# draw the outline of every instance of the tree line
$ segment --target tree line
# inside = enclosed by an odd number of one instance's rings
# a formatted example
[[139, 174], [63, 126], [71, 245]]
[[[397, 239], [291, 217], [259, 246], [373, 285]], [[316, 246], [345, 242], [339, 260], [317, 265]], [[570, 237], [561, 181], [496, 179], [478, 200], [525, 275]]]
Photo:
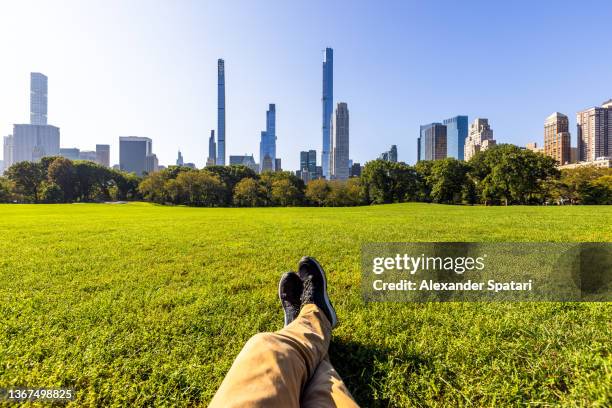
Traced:
[[58, 203], [119, 200], [143, 200], [161, 204], [215, 207], [307, 206], [350, 206], [406, 202], [427, 202], [451, 204], [517, 205], [566, 204], [612, 204], [612, 169], [587, 167], [559, 171], [553, 158], [511, 145], [499, 145], [475, 155], [467, 163], [451, 158], [433, 161], [422, 161], [413, 166], [402, 163], [376, 160], [366, 163], [361, 176], [344, 181], [313, 180], [306, 184], [290, 172], [268, 172], [259, 174], [244, 166], [212, 166], [199, 170], [186, 167], [172, 166], [141, 178], [129, 173], [111, 169], [86, 161], [73, 161], [60, 157], [47, 157], [36, 163], [22, 162], [11, 166], [0, 180], [0, 202]]

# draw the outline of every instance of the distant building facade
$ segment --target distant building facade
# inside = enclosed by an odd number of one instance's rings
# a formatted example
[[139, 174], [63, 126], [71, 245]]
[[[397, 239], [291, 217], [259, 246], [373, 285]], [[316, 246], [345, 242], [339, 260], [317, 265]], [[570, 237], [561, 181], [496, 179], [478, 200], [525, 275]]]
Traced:
[[322, 167], [317, 165], [317, 154], [316, 150], [310, 150], [306, 151], [300, 151], [300, 168], [296, 174], [299, 177], [305, 182], [317, 179], [322, 178]]
[[60, 152], [59, 155], [67, 159], [72, 160], [80, 160], [80, 149], [78, 148], [60, 148]]
[[38, 162], [42, 157], [49, 156], [57, 156], [60, 152], [60, 133], [59, 128], [49, 125], [15, 124], [13, 128], [13, 160], [12, 164], [23, 161]]
[[184, 164], [184, 160], [182, 154], [179, 149], [177, 156], [176, 165], [179, 166], [183, 166]]
[[247, 167], [251, 169], [255, 172], [258, 172], [259, 169], [257, 164], [254, 159], [253, 155], [229, 155], [229, 165], [242, 165]]
[[82, 149], [79, 153], [79, 160], [83, 160], [87, 161], [96, 162], [97, 154], [96, 156], [96, 151], [83, 151]]
[[482, 118], [476, 118], [469, 128], [469, 134], [465, 141], [464, 154], [464, 158], [466, 161], [471, 159], [474, 155], [480, 151], [484, 151], [497, 144], [493, 136], [493, 131], [488, 123], [488, 119]]
[[101, 165], [106, 167], [110, 167], [110, 145], [106, 144], [96, 144], [96, 162]]
[[30, 124], [35, 125], [47, 125], [48, 86], [48, 77], [40, 73], [34, 72], [30, 74]]
[[468, 135], [468, 116], [461, 115], [446, 119], [442, 123], [446, 126], [447, 140], [447, 152], [446, 157], [452, 157], [459, 160], [464, 160], [465, 154], [464, 156], [465, 141]]
[[145, 173], [149, 173], [153, 171], [152, 169], [156, 167], [156, 163], [157, 158], [152, 154], [152, 140], [147, 137], [128, 136], [119, 138], [120, 161], [119, 166], [122, 171], [131, 172], [140, 176]]
[[418, 152], [417, 156], [419, 161], [426, 160], [437, 160], [447, 158], [447, 139], [446, 126], [440, 123], [431, 123], [429, 124], [420, 126], [420, 135], [417, 141]]
[[155, 172], [159, 170], [159, 165], [157, 156], [155, 154], [151, 154], [145, 157], [145, 169], [144, 171], [148, 174]]
[[531, 143], [527, 143], [525, 148], [536, 153], [540, 153], [544, 154], [544, 148], [538, 146], [537, 142], [529, 142]]
[[382, 153], [378, 158], [385, 161], [396, 162], [398, 161], [398, 156], [397, 147], [396, 145], [392, 145], [389, 151], [386, 151]]
[[14, 162], [13, 157], [13, 140], [14, 140], [12, 135], [8, 135], [3, 138], [3, 160], [4, 170], [8, 169]]
[[555, 159], [560, 166], [571, 162], [571, 139], [569, 131], [569, 121], [567, 116], [559, 112], [555, 112], [545, 119], [544, 132], [544, 153], [549, 156]]
[[353, 163], [350, 169], [349, 173], [349, 177], [360, 177], [362, 172], [362, 166], [359, 164], [361, 163]]
[[266, 130], [261, 132], [260, 147], [260, 172], [269, 171], [275, 171], [276, 163], [276, 117], [275, 104], [269, 104], [269, 108], [266, 114]]
[[336, 111], [331, 124], [332, 140], [331, 146], [332, 160], [332, 170], [331, 179], [346, 180], [349, 176], [349, 112], [347, 104], [343, 102], [337, 103]]
[[206, 166], [212, 166], [216, 164], [216, 148], [215, 135], [215, 131], [211, 129], [211, 134], [210, 134], [208, 146], [209, 146], [207, 162], [206, 161]]
[[601, 157], [612, 157], [612, 100], [609, 100], [600, 107], [594, 107], [577, 113], [577, 139], [578, 161], [591, 162]]
[[559, 169], [573, 169], [583, 167], [611, 168], [612, 168], [612, 157], [602, 157], [592, 161], [586, 161], [571, 163], [565, 165], [559, 166]]

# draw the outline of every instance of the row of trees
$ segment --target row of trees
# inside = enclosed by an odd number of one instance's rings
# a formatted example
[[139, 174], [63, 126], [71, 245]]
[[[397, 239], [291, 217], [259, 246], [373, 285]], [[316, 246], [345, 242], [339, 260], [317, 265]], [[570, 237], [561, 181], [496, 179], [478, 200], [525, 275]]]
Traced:
[[141, 179], [131, 174], [111, 169], [89, 161], [74, 161], [61, 157], [45, 157], [39, 162], [20, 162], [13, 165], [5, 172], [5, 176], [0, 178], [0, 202], [45, 203], [57, 203], [80, 202], [114, 200], [134, 200], [139, 199], [138, 186]]
[[21, 162], [10, 167], [0, 182], [0, 202], [62, 202], [116, 200], [143, 200], [164, 204], [217, 207], [234, 206], [246, 207], [263, 206], [350, 206], [414, 201], [453, 204], [509, 205], [514, 204], [612, 204], [612, 169], [588, 167], [559, 171], [550, 157], [511, 145], [500, 145], [475, 155], [468, 163], [450, 158], [434, 161], [422, 161], [413, 166], [379, 160], [368, 162], [365, 166], [361, 177], [342, 181], [314, 180], [305, 185], [302, 180], [287, 172], [273, 172], [259, 175], [245, 166], [213, 166], [200, 170], [174, 166], [141, 178], [84, 161], [73, 161], [60, 157], [47, 157], [37, 163]]

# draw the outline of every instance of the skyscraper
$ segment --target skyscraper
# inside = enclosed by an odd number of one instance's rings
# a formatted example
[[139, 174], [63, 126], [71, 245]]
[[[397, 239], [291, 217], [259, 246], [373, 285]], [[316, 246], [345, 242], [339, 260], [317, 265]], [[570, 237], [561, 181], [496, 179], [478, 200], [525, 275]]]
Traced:
[[330, 162], [331, 164], [331, 142], [332, 136], [330, 128], [333, 112], [333, 48], [325, 48], [322, 70], [323, 74], [322, 85], [322, 152], [321, 159], [323, 174], [327, 179], [330, 179], [331, 171]]
[[420, 135], [418, 143], [420, 147], [420, 151], [418, 155], [419, 160], [439, 160], [447, 157], [447, 131], [446, 126], [440, 123], [433, 123], [420, 126]]
[[558, 112], [555, 112], [545, 119], [544, 130], [544, 153], [553, 158], [561, 165], [567, 164], [571, 162], [571, 139], [569, 131], [569, 121], [567, 116]]
[[331, 147], [332, 163], [332, 172], [331, 179], [344, 180], [349, 179], [349, 111], [346, 103], [341, 102], [337, 104], [336, 111], [331, 124], [332, 141], [330, 147]]
[[459, 115], [448, 119], [442, 120], [447, 129], [447, 157], [452, 157], [460, 160], [464, 160], [464, 151], [465, 141], [468, 135], [468, 117]]
[[319, 167], [317, 165], [316, 150], [310, 150], [306, 151], [300, 151], [300, 167], [298, 176], [300, 176], [305, 182], [316, 179], [322, 177], [318, 172]]
[[11, 162], [7, 166], [23, 161], [37, 161], [46, 156], [50, 156], [59, 155], [60, 149], [60, 133], [59, 128], [47, 124], [47, 77], [39, 73], [31, 73], [30, 90], [30, 124], [15, 124], [13, 130], [12, 143]]
[[269, 108], [266, 114], [266, 130], [261, 132], [260, 149], [260, 172], [267, 171], [274, 171], [276, 166], [275, 164], [276, 154], [276, 145], [275, 118], [276, 120], [275, 104], [269, 104]]
[[466, 161], [472, 158], [477, 152], [486, 150], [490, 147], [496, 145], [496, 142], [493, 138], [493, 131], [488, 123], [488, 119], [482, 118], [476, 118], [469, 128], [469, 134], [465, 141], [464, 154], [464, 158]]
[[110, 167], [110, 145], [106, 144], [96, 144], [96, 162], [101, 165], [106, 167]]
[[218, 151], [216, 159], [218, 165], [225, 165], [225, 143], [226, 131], [225, 108], [225, 78], [224, 59], [218, 59], [218, 105], [217, 142]]
[[121, 170], [128, 172], [132, 172], [139, 176], [144, 174], [146, 172], [151, 172], [156, 166], [156, 159], [152, 152], [152, 139], [145, 137], [128, 136], [119, 138], [120, 156], [119, 165]]
[[47, 110], [48, 78], [44, 75], [33, 71], [30, 75], [30, 124], [35, 125], [47, 125]]
[[184, 165], [184, 161], [182, 153], [181, 153], [179, 149], [177, 158], [176, 163], [177, 166], [182, 166]]
[[587, 161], [591, 162], [598, 158], [612, 156], [612, 99], [604, 103], [599, 107], [594, 107], [577, 113], [577, 127], [578, 161]]
[[398, 153], [397, 151], [397, 147], [396, 145], [392, 145], [389, 151], [386, 151], [382, 153], [379, 157], [379, 159], [386, 161], [395, 162], [397, 162]]
[[206, 166], [212, 166], [216, 164], [216, 148], [215, 135], [215, 131], [211, 129], [211, 133], [209, 139], [209, 149], [207, 161]]

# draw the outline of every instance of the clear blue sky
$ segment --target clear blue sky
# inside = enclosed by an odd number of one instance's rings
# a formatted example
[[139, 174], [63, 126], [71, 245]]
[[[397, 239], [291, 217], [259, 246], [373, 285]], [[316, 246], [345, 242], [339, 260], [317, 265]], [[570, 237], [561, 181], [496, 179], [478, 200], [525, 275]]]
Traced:
[[52, 1], [20, 1], [0, 2], [0, 133], [9, 135], [13, 124], [29, 121], [28, 91], [29, 71], [39, 71], [49, 75], [49, 122], [61, 128], [61, 146], [93, 149], [96, 143], [111, 143], [113, 164], [118, 161], [118, 136], [125, 135], [150, 136], [161, 164], [173, 164], [179, 147], [187, 160], [203, 166], [207, 155], [207, 141], [210, 129], [216, 128], [216, 59], [226, 59], [227, 125], [227, 150], [228, 154], [254, 153], [257, 161], [260, 131], [265, 128], [265, 112], [269, 103], [277, 104], [277, 150], [285, 169], [297, 169], [300, 149], [321, 148], [321, 52], [327, 45], [335, 49], [335, 102], [346, 101], [350, 109], [351, 158], [362, 163], [377, 156], [392, 144], [398, 144], [400, 161], [414, 162], [419, 125], [459, 114], [489, 118], [496, 140], [523, 145], [530, 141], [542, 142], [543, 120], [556, 110], [570, 116], [573, 146], [575, 142], [575, 115], [578, 110], [596, 105], [612, 97], [612, 48], [609, 43], [612, 14], [611, 1], [367, 1]]

